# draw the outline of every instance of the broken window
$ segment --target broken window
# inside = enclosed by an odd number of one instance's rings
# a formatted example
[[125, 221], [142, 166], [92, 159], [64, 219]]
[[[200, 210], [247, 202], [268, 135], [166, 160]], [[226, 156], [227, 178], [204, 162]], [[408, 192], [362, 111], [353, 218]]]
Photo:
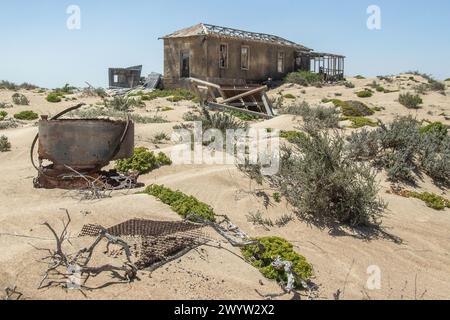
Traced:
[[279, 73], [284, 73], [285, 63], [285, 53], [283, 52], [278, 52], [278, 56], [277, 69]]
[[248, 46], [245, 46], [241, 47], [241, 69], [244, 70], [249, 70], [249, 57], [250, 49]]
[[119, 75], [115, 74], [114, 77], [114, 83], [118, 83], [119, 81]]
[[219, 67], [223, 69], [224, 69], [228, 68], [228, 45], [226, 44], [220, 44], [219, 61]]

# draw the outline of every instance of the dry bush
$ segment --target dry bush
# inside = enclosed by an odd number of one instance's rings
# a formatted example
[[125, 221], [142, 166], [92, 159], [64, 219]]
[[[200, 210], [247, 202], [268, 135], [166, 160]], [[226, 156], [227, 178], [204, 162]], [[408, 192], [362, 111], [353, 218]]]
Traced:
[[399, 103], [410, 109], [419, 109], [421, 104], [423, 103], [423, 102], [422, 98], [418, 95], [414, 95], [410, 93], [406, 93], [404, 94], [400, 94], [399, 97]]
[[341, 223], [356, 226], [378, 224], [385, 207], [384, 203], [378, 198], [378, 188], [375, 178], [376, 174], [369, 166], [354, 161], [346, 155], [345, 140], [339, 133], [330, 134], [313, 127], [306, 128], [308, 135], [306, 139], [301, 139], [291, 147], [282, 147], [281, 168], [277, 175], [269, 178], [273, 185], [277, 187], [286, 198], [297, 210], [299, 216], [314, 223], [321, 224], [328, 224]]
[[11, 147], [11, 145], [7, 137], [3, 135], [1, 136], [0, 137], [0, 152], [5, 152], [10, 151]]
[[17, 105], [29, 105], [29, 101], [27, 97], [25, 95], [17, 93], [15, 93], [14, 95], [13, 93], [12, 99], [13, 103]]

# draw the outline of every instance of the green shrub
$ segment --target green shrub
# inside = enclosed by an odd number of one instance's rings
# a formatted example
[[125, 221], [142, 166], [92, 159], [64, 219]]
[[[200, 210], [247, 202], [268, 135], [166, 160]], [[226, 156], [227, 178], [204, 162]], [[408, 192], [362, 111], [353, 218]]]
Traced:
[[14, 95], [13, 93], [12, 99], [13, 103], [17, 105], [29, 105], [29, 101], [27, 97], [25, 95], [17, 93], [15, 93]]
[[18, 113], [14, 115], [14, 118], [20, 120], [29, 120], [29, 121], [38, 119], [39, 117], [40, 116], [36, 113], [28, 110], [29, 111], [23, 111]]
[[116, 161], [115, 169], [119, 172], [124, 173], [132, 171], [137, 172], [140, 174], [145, 174], [163, 166], [172, 164], [172, 161], [164, 153], [160, 153], [157, 155], [147, 149], [148, 148], [140, 147], [135, 149], [132, 157], [130, 158]]
[[438, 210], [443, 210], [446, 208], [450, 208], [450, 201], [446, 199], [441, 196], [431, 193], [426, 192], [422, 193], [408, 191], [405, 196], [409, 197], [416, 198], [425, 202], [427, 206], [433, 209]]
[[321, 74], [314, 73], [307, 71], [296, 71], [298, 72], [289, 73], [286, 77], [284, 81], [286, 82], [284, 83], [292, 83], [304, 86], [308, 86], [312, 85], [312, 86], [320, 84], [323, 82], [323, 78]]
[[65, 86], [61, 88], [58, 88], [54, 89], [54, 92], [61, 96], [68, 95], [70, 95], [74, 93], [75, 87], [68, 85], [70, 84], [65, 84]]
[[310, 125], [315, 125], [321, 128], [337, 128], [339, 123], [339, 111], [335, 108], [330, 108], [322, 106], [315, 107], [311, 107], [308, 103], [304, 102], [299, 105], [290, 106], [285, 108], [280, 112], [284, 114], [299, 115], [303, 117], [304, 121]]
[[444, 83], [434, 80], [430, 80], [428, 86], [430, 91], [445, 91], [446, 89], [446, 85]]
[[8, 114], [6, 111], [0, 111], [0, 121], [3, 121], [6, 117]]
[[47, 101], [53, 103], [58, 103], [62, 101], [62, 99], [60, 95], [59, 94], [55, 92], [52, 92], [48, 94], [46, 98]]
[[366, 126], [373, 127], [378, 127], [378, 123], [371, 120], [371, 119], [363, 117], [346, 117], [345, 120], [348, 120], [352, 122], [354, 124], [349, 127], [349, 128], [356, 129], [361, 128]]
[[347, 89], [348, 88], [352, 89], [356, 87], [355, 86], [352, 82], [347, 81], [345, 83], [344, 81], [344, 85]]
[[344, 116], [355, 117], [360, 117], [369, 116], [374, 114], [374, 111], [370, 109], [367, 105], [361, 102], [357, 101], [346, 101], [346, 102], [340, 105], [342, 112]]
[[361, 75], [357, 75], [356, 77], [355, 75], [355, 78], [360, 80], [367, 79], [365, 77]]
[[367, 98], [372, 97], [373, 94], [372, 91], [368, 90], [369, 89], [364, 89], [364, 90], [357, 92], [356, 95], [360, 98]]
[[173, 191], [170, 189], [163, 186], [157, 185], [151, 185], [145, 189], [144, 193], [155, 197], [162, 201], [163, 203], [168, 205], [178, 214], [184, 218], [189, 218], [195, 222], [195, 217], [188, 217], [191, 215], [196, 215], [208, 221], [215, 221], [215, 215], [213, 210], [211, 207], [195, 198], [196, 197], [189, 196], [179, 191]]
[[331, 135], [327, 131], [323, 132], [314, 127], [309, 127], [307, 139], [301, 139], [291, 147], [283, 147], [281, 157], [281, 167], [278, 174], [269, 178], [272, 184], [280, 189], [281, 193], [297, 210], [299, 216], [314, 223], [321, 224], [325, 223], [332, 225], [337, 222], [355, 226], [377, 224], [385, 208], [384, 203], [378, 199], [378, 187], [376, 181], [376, 173], [367, 165], [359, 163], [348, 157], [344, 137], [336, 133]]
[[273, 192], [273, 196], [274, 200], [276, 203], [280, 203], [281, 201], [281, 194], [279, 192], [275, 192], [274, 194]]
[[406, 93], [404, 94], [400, 94], [399, 97], [399, 103], [410, 109], [418, 109], [420, 108], [420, 104], [424, 103], [423, 102], [422, 98], [418, 95], [414, 95], [410, 93]]
[[286, 99], [296, 99], [296, 98], [293, 94], [287, 93], [289, 94], [285, 94], [283, 97]]
[[302, 288], [302, 281], [306, 281], [310, 279], [313, 273], [312, 266], [307, 262], [306, 258], [300, 255], [293, 250], [293, 245], [284, 239], [277, 237], [265, 237], [256, 239], [261, 245], [252, 245], [241, 248], [241, 251], [245, 259], [260, 271], [266, 278], [279, 281], [278, 282], [287, 283], [287, 275], [284, 269], [279, 270], [274, 268], [272, 264], [277, 258], [281, 258], [284, 261], [288, 261], [292, 263], [292, 271], [296, 273], [300, 278], [301, 280], [295, 278], [295, 284], [297, 288]]
[[281, 131], [280, 136], [280, 137], [285, 139], [289, 141], [291, 143], [295, 143], [299, 141], [300, 139], [304, 139], [306, 138], [306, 134], [302, 132], [298, 131]]
[[10, 151], [11, 147], [11, 145], [6, 136], [2, 135], [1, 137], [0, 135], [0, 152], [5, 152]]
[[358, 160], [361, 159], [372, 161], [374, 165], [386, 170], [389, 180], [396, 182], [403, 182], [413, 184], [416, 182], [416, 176], [423, 172], [433, 178], [435, 182], [446, 186], [450, 186], [450, 137], [444, 134], [441, 126], [437, 125], [422, 128], [418, 121], [409, 116], [397, 118], [390, 124], [384, 124], [377, 130], [369, 133], [364, 130], [360, 132], [352, 134], [350, 143], [348, 148], [350, 157]]

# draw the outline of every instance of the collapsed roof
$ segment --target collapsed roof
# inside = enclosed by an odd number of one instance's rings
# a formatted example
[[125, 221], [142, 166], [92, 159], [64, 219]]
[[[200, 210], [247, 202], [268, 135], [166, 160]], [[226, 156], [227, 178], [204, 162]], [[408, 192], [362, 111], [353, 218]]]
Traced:
[[313, 50], [304, 46], [275, 35], [245, 31], [226, 27], [222, 27], [208, 24], [201, 23], [194, 26], [183, 29], [163, 37], [160, 39], [181, 38], [199, 36], [210, 36], [225, 37], [235, 39], [254, 41], [286, 46], [293, 47], [301, 51], [309, 52]]

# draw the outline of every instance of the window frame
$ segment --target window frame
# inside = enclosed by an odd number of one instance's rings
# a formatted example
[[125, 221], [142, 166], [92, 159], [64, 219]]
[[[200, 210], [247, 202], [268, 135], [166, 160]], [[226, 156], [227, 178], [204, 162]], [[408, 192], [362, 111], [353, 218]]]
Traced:
[[[219, 46], [219, 68], [222, 69], [228, 69], [229, 65], [229, 47], [228, 43], [220, 43]], [[226, 50], [226, 55], [225, 64], [227, 65], [223, 66], [222, 66], [221, 62], [222, 58], [222, 46], [225, 46]]]
[[[246, 71], [250, 70], [250, 46], [246, 45], [242, 45], [241, 48], [241, 70], [245, 70]], [[242, 51], [245, 47], [247, 50], [247, 67], [244, 67], [243, 64], [243, 53]]]
[[[284, 73], [285, 71], [285, 65], [286, 55], [285, 51], [278, 51], [277, 56], [277, 72], [280, 73]], [[280, 57], [282, 58], [281, 61], [282, 63], [281, 67], [282, 71], [280, 71]]]

